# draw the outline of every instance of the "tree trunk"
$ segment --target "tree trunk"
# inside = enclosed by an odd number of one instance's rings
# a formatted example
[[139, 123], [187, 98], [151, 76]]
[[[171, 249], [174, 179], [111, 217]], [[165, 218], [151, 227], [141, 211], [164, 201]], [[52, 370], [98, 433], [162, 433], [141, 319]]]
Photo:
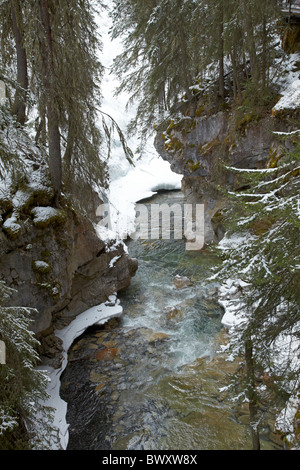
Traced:
[[262, 32], [263, 36], [262, 41], [262, 65], [261, 69], [262, 81], [262, 86], [263, 90], [265, 90], [267, 86], [267, 75], [269, 67], [268, 68], [267, 51], [267, 29], [266, 12], [264, 12], [263, 17], [262, 25], [263, 27]]
[[242, 97], [240, 81], [238, 65], [236, 47], [235, 43], [233, 43], [232, 49], [230, 54], [232, 66], [233, 74], [233, 80], [235, 92], [235, 100], [236, 98], [238, 103], [241, 103]]
[[70, 168], [72, 161], [72, 156], [74, 148], [75, 140], [75, 127], [72, 121], [72, 117], [69, 117], [68, 130], [67, 142], [66, 149], [65, 151], [63, 160], [66, 167], [66, 168]]
[[55, 195], [56, 202], [58, 202], [58, 198], [61, 192], [62, 176], [61, 140], [59, 128], [59, 124], [57, 92], [56, 91], [57, 87], [54, 70], [53, 45], [48, 0], [39, 0], [40, 17], [42, 28], [42, 51], [44, 71], [46, 98], [46, 102], [48, 125], [49, 157], [49, 165], [50, 175]]
[[245, 21], [245, 28], [246, 34], [247, 46], [250, 62], [251, 77], [254, 83], [258, 85], [259, 79], [259, 73], [257, 63], [256, 43], [255, 42], [253, 26], [251, 13], [251, 9], [249, 7], [249, 3], [244, 1], [243, 3], [244, 9], [243, 9]]
[[258, 424], [257, 401], [255, 389], [255, 374], [253, 356], [253, 349], [251, 340], [247, 340], [245, 344], [245, 349], [246, 371], [247, 377], [249, 385], [248, 386], [249, 409], [250, 417], [250, 421], [252, 442], [253, 450], [260, 450], [260, 441], [258, 428]]
[[219, 29], [218, 33], [219, 35], [219, 94], [223, 101], [225, 99], [225, 95], [224, 74], [224, 38], [223, 40], [224, 27], [223, 22], [224, 24], [224, 12], [223, 1], [221, 1], [220, 6], [220, 10]]
[[[164, 76], [164, 79], [158, 90], [158, 102], [159, 112], [162, 114], [166, 109], [165, 89], [165, 84], [166, 80]], [[161, 47], [158, 48], [158, 54], [157, 65], [158, 67], [161, 61]]]
[[69, 115], [68, 131], [67, 142], [65, 151], [63, 159], [64, 179], [64, 183], [67, 191], [72, 192], [72, 188], [74, 181], [72, 178], [73, 174], [72, 167], [72, 158], [74, 150], [76, 134], [76, 129], [72, 119]]
[[13, 108], [13, 113], [16, 117], [18, 123], [24, 126], [26, 119], [26, 95], [28, 88], [28, 76], [27, 59], [23, 37], [23, 28], [22, 11], [18, 2], [14, 0], [10, 0], [11, 14], [13, 30], [15, 40], [17, 57], [17, 79], [19, 87], [16, 92]]

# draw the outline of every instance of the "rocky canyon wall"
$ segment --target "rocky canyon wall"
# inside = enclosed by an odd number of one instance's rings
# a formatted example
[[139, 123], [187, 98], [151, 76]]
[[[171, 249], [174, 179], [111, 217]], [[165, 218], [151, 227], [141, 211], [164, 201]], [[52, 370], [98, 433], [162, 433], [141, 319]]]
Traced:
[[295, 130], [299, 121], [299, 111], [294, 111], [279, 115], [272, 115], [271, 111], [258, 117], [253, 113], [244, 114], [239, 117], [233, 115], [230, 111], [210, 108], [195, 98], [193, 103], [183, 105], [178, 115], [165, 121], [156, 128], [155, 147], [159, 154], [170, 163], [173, 171], [183, 175], [182, 188], [188, 203], [194, 203], [205, 204], [205, 243], [220, 241], [224, 233], [221, 214], [222, 210], [226, 205], [226, 191], [241, 189], [241, 183], [235, 174], [225, 167], [232, 167], [250, 169], [263, 168], [269, 165], [274, 165], [282, 152], [282, 142], [277, 132]]
[[128, 286], [137, 269], [137, 261], [129, 257], [122, 242], [104, 242], [97, 236], [94, 223], [86, 217], [77, 214], [65, 200], [60, 210], [51, 206], [51, 192], [40, 184], [35, 189], [23, 183], [22, 187], [16, 188], [12, 194], [0, 197], [1, 220], [0, 233], [0, 278], [15, 292], [9, 300], [9, 305], [22, 306], [37, 309], [33, 319], [32, 328], [41, 343], [41, 355], [53, 359], [57, 354], [57, 344], [53, 332], [55, 328], [64, 327], [77, 315], [91, 307], [107, 300], [108, 296]]

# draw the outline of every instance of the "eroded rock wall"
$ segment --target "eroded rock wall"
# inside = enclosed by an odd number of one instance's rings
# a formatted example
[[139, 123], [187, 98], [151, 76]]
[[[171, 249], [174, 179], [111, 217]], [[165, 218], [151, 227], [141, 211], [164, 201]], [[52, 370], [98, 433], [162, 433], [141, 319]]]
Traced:
[[10, 299], [8, 304], [34, 308], [37, 312], [33, 319], [32, 328], [42, 343], [42, 353], [46, 356], [55, 356], [53, 329], [66, 326], [77, 315], [91, 307], [107, 300], [108, 296], [128, 286], [137, 269], [137, 261], [129, 257], [122, 242], [104, 242], [97, 236], [94, 223], [84, 216], [80, 216], [66, 204], [58, 210], [50, 206], [51, 198], [28, 199], [23, 195], [23, 204], [16, 209], [16, 201], [15, 196], [0, 202], [2, 220], [0, 230], [0, 279], [16, 291]]
[[220, 214], [226, 203], [226, 190], [239, 189], [241, 183], [234, 173], [227, 170], [224, 166], [249, 169], [262, 168], [276, 160], [280, 155], [282, 143], [275, 131], [284, 131], [293, 130], [299, 118], [296, 114], [277, 117], [270, 114], [259, 117], [252, 114], [245, 114], [239, 120], [228, 111], [219, 110], [206, 112], [201, 104], [197, 104], [185, 109], [177, 116], [166, 121], [158, 127], [155, 139], [155, 147], [159, 154], [170, 163], [173, 171], [183, 175], [182, 188], [188, 203], [194, 203], [205, 204], [205, 243], [217, 242], [222, 238], [224, 231]]

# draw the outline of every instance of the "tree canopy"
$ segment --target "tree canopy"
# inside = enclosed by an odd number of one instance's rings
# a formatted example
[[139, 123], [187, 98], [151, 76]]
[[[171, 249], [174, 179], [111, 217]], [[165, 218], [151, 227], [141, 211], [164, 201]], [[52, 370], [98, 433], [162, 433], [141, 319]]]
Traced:
[[100, 85], [103, 69], [98, 57], [102, 46], [95, 20], [97, 9], [103, 7], [101, 2], [90, 2], [75, 1], [70, 4], [61, 1], [45, 0], [22, 2], [18, 0], [1, 2], [0, 9], [1, 58], [0, 65], [0, 76], [7, 86], [7, 95], [18, 124], [32, 128], [36, 144], [47, 149], [50, 176], [55, 193], [58, 199], [64, 184], [64, 192], [75, 194], [79, 197], [82, 185], [103, 186], [106, 181], [106, 157], [102, 149], [103, 137], [98, 125], [101, 96]]
[[258, 0], [217, 0], [213, 2], [205, 0], [174, 0], [148, 0], [144, 2], [133, 0], [120, 1], [114, 0], [112, 37], [122, 37], [124, 42], [124, 50], [115, 60], [114, 70], [121, 83], [119, 91], [125, 90], [130, 96], [129, 103], [137, 102], [137, 112], [136, 117], [131, 124], [130, 129], [141, 129], [141, 136], [149, 133], [154, 124], [173, 110], [181, 100], [189, 100], [197, 93], [209, 86], [215, 95], [224, 101], [229, 96], [241, 101], [243, 97], [243, 90], [247, 90], [247, 98], [259, 102], [265, 100], [271, 88], [273, 75], [271, 71], [277, 51], [275, 46], [278, 39], [280, 13], [277, 2], [270, 0], [262, 2]]

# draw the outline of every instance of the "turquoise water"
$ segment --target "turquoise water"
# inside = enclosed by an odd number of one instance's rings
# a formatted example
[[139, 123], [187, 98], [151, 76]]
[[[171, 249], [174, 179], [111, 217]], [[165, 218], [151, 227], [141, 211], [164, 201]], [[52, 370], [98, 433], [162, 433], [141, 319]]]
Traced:
[[[122, 320], [110, 322], [102, 328], [89, 330], [72, 348], [69, 355], [69, 364], [63, 377], [62, 388], [63, 397], [68, 403], [67, 419], [70, 423], [70, 449], [155, 450], [217, 450], [252, 449], [246, 408], [240, 409], [220, 390], [228, 381], [227, 374], [234, 372], [236, 365], [225, 361], [223, 357], [216, 353], [226, 336], [221, 324], [223, 312], [217, 301], [217, 284], [207, 281], [213, 267], [219, 262], [209, 251], [186, 252], [184, 239], [172, 240], [128, 240], [129, 255], [138, 259], [139, 268], [129, 288], [118, 295], [125, 312]], [[167, 200], [169, 204], [184, 203], [183, 195], [179, 192], [158, 195], [146, 202], [160, 204]], [[187, 277], [190, 281], [185, 288], [177, 288], [174, 283], [175, 276]], [[277, 448], [269, 439], [269, 427], [266, 431], [267, 439], [263, 439], [263, 449]]]

